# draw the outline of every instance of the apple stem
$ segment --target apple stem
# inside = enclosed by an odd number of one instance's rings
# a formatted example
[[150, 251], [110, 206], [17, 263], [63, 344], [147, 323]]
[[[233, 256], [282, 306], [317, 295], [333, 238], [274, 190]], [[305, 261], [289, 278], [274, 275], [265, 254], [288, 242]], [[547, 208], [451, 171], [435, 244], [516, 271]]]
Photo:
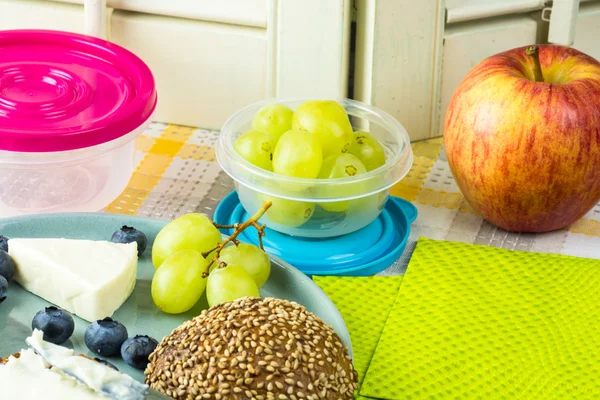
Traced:
[[210, 273], [211, 266], [216, 263], [219, 268], [224, 268], [227, 264], [219, 261], [220, 254], [227, 244], [231, 242], [237, 245], [239, 244], [239, 240], [237, 238], [244, 230], [250, 226], [252, 226], [257, 230], [261, 249], [264, 250], [262, 243], [262, 238], [265, 234], [264, 230], [266, 226], [264, 225], [261, 226], [257, 221], [261, 218], [272, 205], [272, 201], [266, 201], [263, 205], [255, 214], [242, 224], [234, 224], [235, 229], [234, 233], [214, 248], [202, 254], [206, 258], [211, 252], [215, 251], [215, 255], [208, 265], [203, 273], [203, 277], [206, 278]]
[[532, 58], [534, 63], [533, 71], [534, 73], [534, 77], [536, 82], [544, 82], [544, 79], [540, 62], [539, 57], [539, 47], [536, 45], [526, 48], [526, 54]]

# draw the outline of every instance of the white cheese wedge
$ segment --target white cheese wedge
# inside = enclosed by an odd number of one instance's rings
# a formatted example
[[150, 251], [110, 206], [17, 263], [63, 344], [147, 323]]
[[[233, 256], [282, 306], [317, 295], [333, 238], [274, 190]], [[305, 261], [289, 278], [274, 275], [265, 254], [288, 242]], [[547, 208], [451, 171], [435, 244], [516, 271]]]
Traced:
[[21, 351], [19, 359], [11, 356], [6, 365], [0, 365], [0, 399], [33, 399], [56, 400], [104, 400], [108, 398], [95, 392], [86, 386], [79, 383], [74, 379], [54, 369], [49, 369], [44, 360], [31, 349]]
[[90, 322], [110, 316], [127, 300], [135, 287], [137, 268], [137, 243], [120, 244], [103, 241], [60, 239], [10, 239], [9, 244], [9, 253], [16, 265], [15, 280], [28, 291]]

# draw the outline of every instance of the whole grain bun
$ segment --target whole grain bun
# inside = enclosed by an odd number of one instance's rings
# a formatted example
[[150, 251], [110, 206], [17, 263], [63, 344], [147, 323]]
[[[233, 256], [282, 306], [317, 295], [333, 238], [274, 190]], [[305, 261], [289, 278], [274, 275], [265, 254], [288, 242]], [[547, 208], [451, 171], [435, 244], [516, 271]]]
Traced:
[[147, 382], [152, 388], [176, 399], [220, 399], [295, 400], [306, 399], [351, 400], [356, 389], [357, 376], [346, 348], [331, 327], [297, 303], [271, 298], [245, 298], [219, 305], [204, 311], [197, 317], [184, 323], [163, 339], [150, 358], [150, 362], [145, 372]]

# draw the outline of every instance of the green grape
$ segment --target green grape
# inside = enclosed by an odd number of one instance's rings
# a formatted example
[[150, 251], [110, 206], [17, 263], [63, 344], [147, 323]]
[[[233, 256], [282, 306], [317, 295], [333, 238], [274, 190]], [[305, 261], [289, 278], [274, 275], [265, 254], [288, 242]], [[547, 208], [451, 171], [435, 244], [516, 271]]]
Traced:
[[156, 272], [152, 280], [151, 291], [152, 298], [157, 307], [166, 313], [173, 314], [177, 314], [185, 312], [191, 309], [197, 302], [206, 288], [207, 280], [202, 275], [209, 263], [199, 252], [192, 250], [183, 250], [173, 254], [165, 259], [160, 268]]
[[[334, 179], [350, 177], [368, 172], [360, 160], [355, 156], [351, 154], [343, 154], [335, 156], [331, 156], [325, 159], [318, 178], [323, 179]], [[348, 209], [349, 201], [341, 201], [339, 202], [323, 202], [318, 204], [324, 209], [331, 212], [346, 212]], [[340, 188], [334, 185], [321, 189], [325, 196], [330, 197], [337, 196], [341, 197], [345, 195], [344, 191], [348, 191], [348, 189]]]
[[216, 268], [209, 274], [206, 291], [208, 303], [210, 307], [219, 304], [232, 301], [244, 297], [259, 297], [259, 289], [252, 277], [241, 267], [237, 265], [229, 265], [223, 268]]
[[318, 176], [319, 179], [331, 179], [351, 177], [357, 175], [362, 174], [367, 172], [366, 168], [359, 158], [351, 154], [339, 154], [341, 155], [330, 156], [323, 161], [323, 164]]
[[152, 258], [155, 268], [159, 268], [165, 259], [171, 255], [181, 250], [195, 250], [201, 253], [209, 251], [217, 246], [222, 240], [222, 236], [211, 220], [207, 216], [197, 213], [191, 213], [182, 216], [168, 223], [158, 234], [155, 239], [152, 250]]
[[234, 146], [235, 150], [245, 159], [254, 165], [258, 167], [269, 171], [273, 170], [272, 162], [274, 149], [278, 139], [273, 135], [267, 132], [263, 132], [256, 130], [252, 130], [243, 134], [235, 141]]
[[363, 214], [368, 215], [375, 213], [377, 213], [383, 209], [388, 198], [388, 191], [383, 191], [378, 193], [356, 199], [349, 201], [349, 213], [357, 215]]
[[341, 105], [333, 101], [320, 101], [317, 100], [304, 102], [295, 110], [292, 124], [293, 128], [310, 132], [317, 137], [321, 145], [324, 157], [335, 155], [346, 152], [349, 148], [353, 139], [352, 127], [350, 123], [348, 115]]
[[282, 135], [276, 146], [273, 156], [273, 171], [278, 174], [301, 178], [316, 178], [320, 170], [323, 159], [321, 148], [318, 141], [313, 135], [308, 132], [299, 130], [290, 130]]
[[306, 202], [264, 196], [264, 201], [270, 200], [273, 204], [268, 210], [266, 215], [270, 222], [289, 227], [299, 227], [308, 221], [312, 216], [315, 210], [315, 204]]
[[226, 263], [228, 265], [236, 265], [240, 266], [252, 277], [259, 288], [268, 280], [271, 269], [271, 263], [266, 253], [258, 247], [250, 244], [241, 243], [238, 245], [231, 245], [224, 248], [220, 253], [219, 260]]
[[368, 172], [384, 165], [386, 161], [385, 152], [378, 140], [368, 133], [363, 131], [358, 131], [354, 133], [354, 140], [348, 152], [359, 158], [363, 162]]
[[293, 111], [288, 107], [282, 104], [270, 104], [261, 108], [253, 117], [252, 124], [253, 129], [270, 133], [278, 139], [286, 132], [292, 128]]

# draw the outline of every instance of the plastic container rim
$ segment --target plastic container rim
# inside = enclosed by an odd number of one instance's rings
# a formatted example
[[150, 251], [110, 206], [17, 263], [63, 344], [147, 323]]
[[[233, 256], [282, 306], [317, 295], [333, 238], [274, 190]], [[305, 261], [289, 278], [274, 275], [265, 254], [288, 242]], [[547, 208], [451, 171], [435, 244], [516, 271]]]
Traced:
[[154, 112], [142, 123], [136, 128], [128, 133], [110, 141], [103, 143], [83, 148], [50, 152], [33, 152], [0, 150], [0, 168], [19, 168], [38, 167], [41, 165], [58, 165], [63, 166], [71, 164], [79, 164], [93, 158], [95, 158], [117, 149], [132, 141], [137, 139], [150, 124], [153, 120]]
[[[413, 156], [408, 133], [402, 124], [388, 113], [378, 108], [352, 99], [341, 98], [333, 99], [342, 105], [348, 105], [361, 112], [361, 114], [349, 113], [350, 116], [357, 116], [365, 119], [380, 126], [393, 135], [400, 148], [383, 166], [363, 174], [351, 177], [332, 179], [312, 179], [292, 177], [282, 175], [256, 167], [238, 154], [233, 147], [233, 136], [236, 132], [235, 128], [239, 123], [247, 118], [249, 113], [258, 111], [263, 106], [274, 103], [287, 104], [313, 100], [315, 98], [283, 98], [265, 100], [251, 104], [241, 109], [228, 118], [222, 127], [216, 151], [216, 158], [222, 169], [236, 182], [259, 192], [287, 199], [301, 201], [314, 201], [315, 198], [309, 198], [298, 196], [292, 191], [284, 189], [286, 185], [296, 185], [316, 187], [321, 187], [334, 185], [340, 187], [375, 181], [382, 176], [393, 175], [377, 188], [367, 192], [351, 196], [324, 198], [319, 198], [318, 202], [330, 202], [360, 198], [374, 194], [388, 189], [403, 178], [408, 172], [413, 162]], [[237, 175], [229, 166], [231, 162], [236, 163], [244, 172], [258, 181], [264, 180], [268, 182], [277, 181], [280, 185], [281, 191], [269, 190]]]

